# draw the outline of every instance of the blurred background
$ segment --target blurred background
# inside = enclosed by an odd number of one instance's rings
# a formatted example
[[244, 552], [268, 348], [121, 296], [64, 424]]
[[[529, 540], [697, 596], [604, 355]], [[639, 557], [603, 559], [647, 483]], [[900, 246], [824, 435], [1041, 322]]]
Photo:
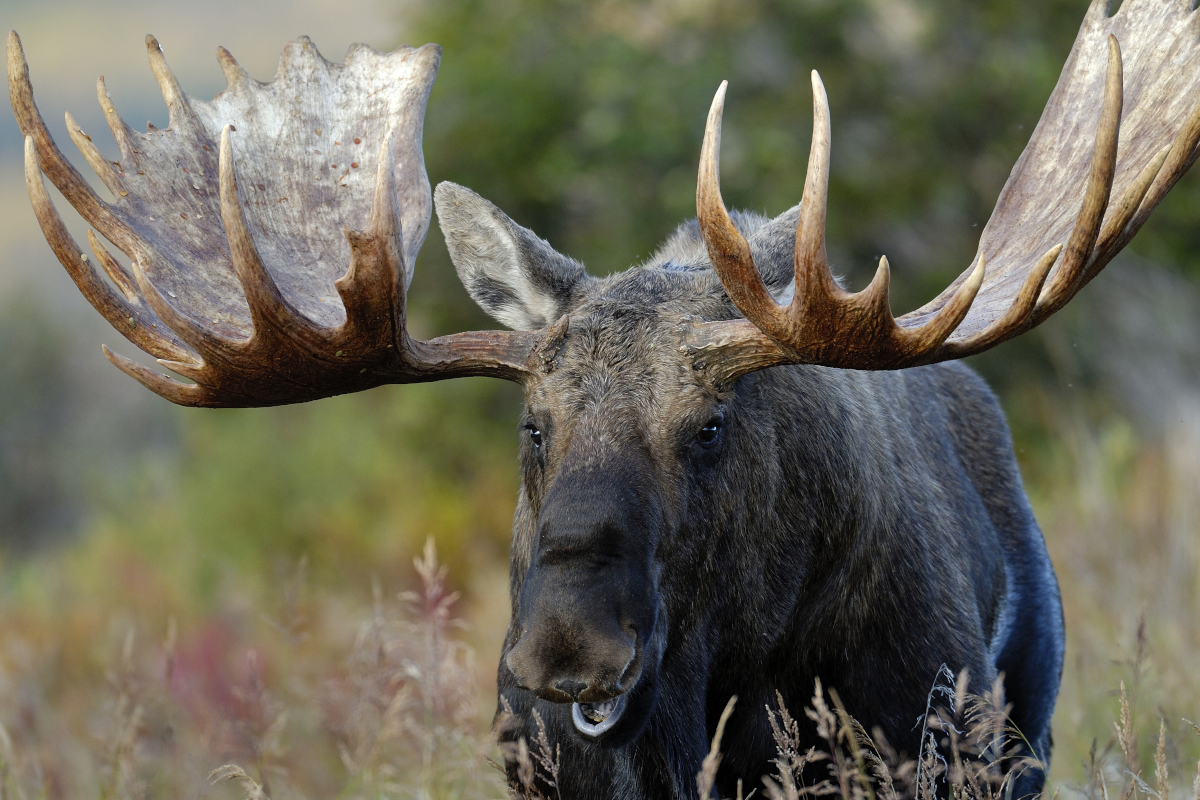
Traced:
[[[24, 191], [21, 135], [7, 110], [0, 121], [0, 655], [0, 776], [52, 797], [204, 794], [208, 770], [235, 760], [279, 794], [408, 793], [403, 737], [385, 743], [386, 717], [405, 679], [372, 673], [369, 642], [442, 623], [454, 590], [455, 637], [474, 649], [434, 650], [459, 668], [455, 747], [485, 750], [500, 640], [508, 619], [507, 546], [516, 490], [517, 388], [485, 379], [392, 388], [285, 409], [220, 411], [176, 409], [122, 376], [100, 356], [101, 341], [128, 355], [134, 350], [87, 306], [43, 242]], [[968, 263], [999, 190], [1037, 121], [1087, 8], [1087, 0], [556, 0], [126, 1], [0, 0], [0, 23], [21, 33], [40, 107], [59, 143], [70, 150], [62, 113], [69, 109], [86, 131], [105, 132], [93, 85], [101, 73], [125, 120], [166, 125], [166, 113], [144, 56], [144, 34], [155, 33], [184, 89], [206, 99], [225, 87], [214, 54], [224, 44], [256, 79], [269, 80], [284, 42], [308, 34], [331, 61], [357, 40], [383, 50], [435, 40], [445, 51], [426, 117], [425, 154], [431, 180], [467, 184], [599, 275], [637, 263], [693, 211], [696, 164], [705, 115], [719, 80], [730, 79], [722, 159], [727, 204], [776, 215], [800, 200], [811, 127], [810, 69], [820, 69], [831, 99], [834, 133], [829, 239], [832, 264], [860, 289], [883, 253], [894, 264], [893, 309], [923, 304]], [[1064, 786], [1086, 779], [1088, 754], [1111, 749], [1117, 685], [1126, 682], [1147, 765], [1164, 719], [1171, 773], [1188, 785], [1200, 743], [1183, 718], [1200, 719], [1200, 174], [1181, 181], [1127, 251], [1066, 309], [1036, 331], [972, 361], [996, 389], [1009, 416], [1024, 477], [1059, 573], [1067, 613], [1068, 659], [1055, 727], [1054, 777]], [[460, 288], [435, 225], [418, 260], [411, 301], [414, 332], [426, 336], [491, 325]], [[443, 590], [428, 563], [424, 583], [412, 563], [430, 536], [449, 572]], [[86, 229], [55, 194], [77, 240]], [[117, 152], [106, 132], [95, 137], [103, 152]], [[413, 606], [397, 594], [426, 587]]]

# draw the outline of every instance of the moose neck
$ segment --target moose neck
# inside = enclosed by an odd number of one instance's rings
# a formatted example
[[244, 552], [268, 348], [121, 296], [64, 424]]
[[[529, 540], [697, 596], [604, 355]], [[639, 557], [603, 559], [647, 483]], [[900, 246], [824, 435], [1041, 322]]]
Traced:
[[[632, 750], [610, 750], [612, 769], [650, 781], [683, 781], [693, 758], [708, 747], [694, 733], [716, 718], [732, 694], [747, 708], [775, 707], [777, 690], [794, 710], [806, 705], [816, 677], [837, 688], [849, 702], [871, 691], [856, 673], [857, 664], [886, 662], [896, 671], [892, 684], [927, 688], [943, 663], [967, 664], [981, 682], [995, 677], [983, 653], [947, 629], [938, 650], [922, 654], [905, 647], [914, 619], [977, 617], [990, 637], [1005, 590], [1002, 552], [981, 538], [969, 557], [962, 549], [958, 519], [988, 516], [976, 495], [955, 489], [954, 473], [963, 469], [953, 438], [929, 435], [930, 428], [946, 424], [945, 391], [965, 378], [982, 393], [972, 402], [995, 403], [979, 381], [961, 366], [949, 365], [897, 372], [870, 373], [804, 366], [771, 369], [743, 378], [729, 391], [727, 448], [709, 479], [694, 481], [673, 497], [654, 555], [665, 636], [652, 709]], [[514, 528], [513, 621], [506, 652], [518, 634], [519, 599], [533, 554], [538, 516], [523, 488]], [[921, 700], [895, 692], [872, 700], [883, 723], [897, 725], [903, 710]], [[737, 743], [746, 716], [731, 721], [728, 760], [756, 758], [758, 742]], [[966, 577], [976, 585], [930, 585], [929, 564], [952, 561], [936, 574]], [[985, 421], [985, 433], [1007, 441], [999, 417]]]

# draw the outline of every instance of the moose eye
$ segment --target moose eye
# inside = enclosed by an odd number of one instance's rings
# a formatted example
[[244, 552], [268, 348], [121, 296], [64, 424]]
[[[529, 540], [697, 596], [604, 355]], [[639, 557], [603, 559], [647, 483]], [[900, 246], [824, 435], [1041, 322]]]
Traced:
[[531, 425], [526, 428], [528, 432], [529, 438], [535, 449], [540, 450], [543, 442], [542, 432], [536, 427]]
[[718, 441], [723, 425], [723, 419], [720, 417], [714, 417], [705, 424], [699, 431], [696, 438], [699, 443], [704, 446], [710, 446], [714, 444]]

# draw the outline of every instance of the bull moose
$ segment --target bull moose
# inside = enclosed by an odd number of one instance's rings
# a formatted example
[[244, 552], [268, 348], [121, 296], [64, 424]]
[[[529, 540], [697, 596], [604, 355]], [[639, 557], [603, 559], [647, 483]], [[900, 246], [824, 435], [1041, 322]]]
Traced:
[[[524, 386], [518, 496], [511, 549], [511, 620], [499, 666], [500, 703], [516, 716], [507, 738], [532, 737], [535, 709], [562, 753], [558, 793], [569, 798], [686, 797], [729, 697], [742, 698], [729, 723], [717, 788], [726, 796], [766, 772], [775, 754], [763, 705], [803, 705], [819, 677], [866, 727], [914, 753], [930, 684], [944, 666], [985, 687], [1003, 672], [1013, 716], [1032, 752], [1046, 763], [1065, 642], [1056, 577], [1020, 480], [1004, 418], [988, 387], [957, 359], [986, 350], [1041, 323], [1062, 307], [1126, 245], [1196, 158], [1200, 131], [1200, 17], [1189, 0], [1128, 0], [1110, 17], [1107, 0], [1094, 0], [1042, 118], [1004, 187], [971, 264], [943, 293], [918, 310], [892, 318], [886, 257], [867, 288], [852, 294], [829, 271], [824, 236], [831, 135], [826, 92], [813, 72], [814, 128], [802, 202], [774, 219], [725, 210], [718, 183], [724, 83], [713, 100], [700, 155], [696, 220], [684, 224], [643, 264], [602, 280], [466, 188], [444, 182], [431, 194], [421, 149], [423, 113], [441, 55], [436, 44], [384, 54], [356, 44], [341, 65], [325, 61], [306, 37], [287, 45], [273, 82], [254, 82], [223, 47], [217, 53], [229, 87], [208, 103], [181, 90], [154, 38], [147, 38], [150, 63], [169, 109], [169, 128], [134, 132], [117, 114], [101, 80], [97, 93], [121, 156], [111, 163], [67, 114], [68, 133], [114, 198], [104, 201], [55, 145], [35, 104], [23, 50], [14, 32], [7, 43], [11, 102], [24, 135], [28, 193], [46, 239], [82, 293], [119, 332], [186, 383], [104, 348], [108, 360], [157, 394], [186, 406], [243, 407], [296, 403], [388, 384], [488, 375]], [[421, 342], [406, 330], [406, 294], [434, 205], [459, 276], [473, 299], [508, 330], [458, 333]], [[130, 262], [125, 266], [89, 231], [92, 258], [72, 239], [48, 195], [43, 176]], [[1022, 776], [1017, 795], [1037, 792], [1045, 776], [1037, 769]]]

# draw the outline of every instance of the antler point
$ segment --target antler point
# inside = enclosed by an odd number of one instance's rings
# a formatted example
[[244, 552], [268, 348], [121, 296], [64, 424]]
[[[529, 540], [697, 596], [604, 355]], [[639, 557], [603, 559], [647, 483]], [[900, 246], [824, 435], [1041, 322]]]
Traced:
[[979, 254], [977, 266], [968, 280], [967, 284], [972, 284], [975, 291], [981, 285], [986, 273], [986, 258], [982, 250]]

